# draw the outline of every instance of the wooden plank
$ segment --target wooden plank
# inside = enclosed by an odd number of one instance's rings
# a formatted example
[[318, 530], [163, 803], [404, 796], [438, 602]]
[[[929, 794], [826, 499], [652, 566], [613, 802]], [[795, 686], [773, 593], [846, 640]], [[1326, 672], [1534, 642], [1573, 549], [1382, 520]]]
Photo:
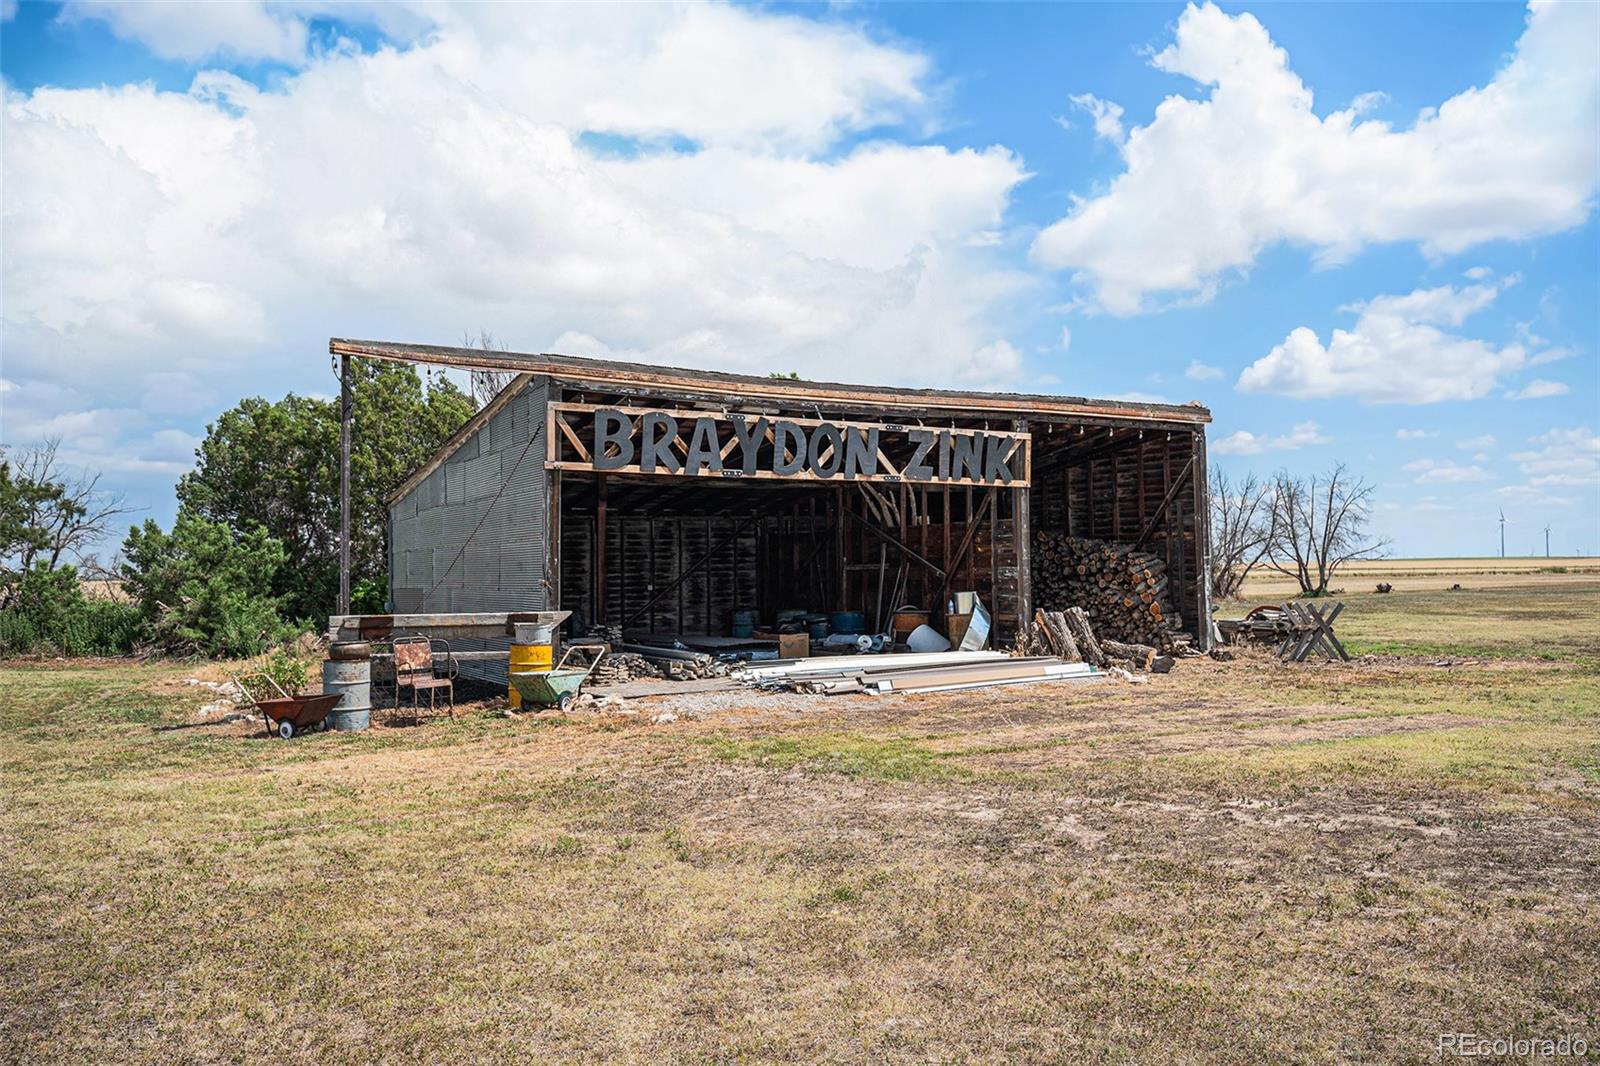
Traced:
[[[971, 427], [927, 426], [915, 423], [897, 422], [873, 422], [783, 415], [767, 416], [769, 423], [781, 421], [804, 427], [813, 427], [826, 424], [841, 428], [875, 429], [888, 432], [901, 432], [923, 429], [949, 433], [953, 436], [993, 436], [1016, 437], [1024, 441], [1030, 440], [1031, 434]], [[727, 422], [751, 420], [741, 412], [653, 408], [638, 406], [611, 406], [561, 401], [550, 404], [553, 409], [567, 412], [589, 414], [602, 410], [613, 410], [634, 417], [650, 414], [664, 414], [679, 421], [706, 418]]]
[[[916, 484], [990, 487], [996, 483], [970, 478], [956, 478], [909, 482], [899, 475], [836, 474], [824, 477], [808, 469], [786, 475], [760, 470], [747, 474], [740, 470], [715, 471], [703, 468], [693, 471], [644, 470], [637, 464], [605, 470], [608, 474], [625, 474], [656, 477], [705, 477], [732, 481], [745, 480], [761, 480]], [[578, 460], [557, 460], [545, 463], [548, 470], [569, 470], [588, 473], [596, 472], [591, 463]], [[1000, 487], [1029, 487], [1029, 483], [1024, 479], [1017, 477]]]

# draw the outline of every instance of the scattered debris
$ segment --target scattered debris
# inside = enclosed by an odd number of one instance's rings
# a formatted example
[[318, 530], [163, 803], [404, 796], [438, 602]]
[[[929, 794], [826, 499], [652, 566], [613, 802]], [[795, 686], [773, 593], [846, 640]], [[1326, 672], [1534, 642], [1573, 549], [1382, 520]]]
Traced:
[[1387, 594], [1392, 592], [1393, 588], [1392, 584], [1385, 582], [1379, 582], [1376, 586], [1376, 592], [1380, 594]]

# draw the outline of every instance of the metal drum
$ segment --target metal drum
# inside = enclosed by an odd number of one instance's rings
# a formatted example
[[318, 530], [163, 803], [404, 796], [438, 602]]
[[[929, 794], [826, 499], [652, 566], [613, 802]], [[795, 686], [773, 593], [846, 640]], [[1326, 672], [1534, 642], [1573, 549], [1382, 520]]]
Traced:
[[[535, 623], [518, 623], [513, 626], [513, 640], [509, 652], [509, 674], [518, 674], [550, 672], [553, 662], [554, 625]], [[508, 699], [511, 709], [520, 709], [522, 701], [520, 691], [508, 675]]]
[[[370, 677], [370, 658], [330, 658], [323, 663], [323, 693], [341, 693], [341, 698], [327, 717], [328, 728], [345, 731], [358, 731], [367, 729], [370, 722], [371, 700]], [[333, 645], [343, 655], [348, 652], [339, 645]]]
[[739, 610], [732, 613], [732, 636], [739, 638], [747, 638], [752, 636], [758, 621], [759, 615], [757, 611], [751, 610]]

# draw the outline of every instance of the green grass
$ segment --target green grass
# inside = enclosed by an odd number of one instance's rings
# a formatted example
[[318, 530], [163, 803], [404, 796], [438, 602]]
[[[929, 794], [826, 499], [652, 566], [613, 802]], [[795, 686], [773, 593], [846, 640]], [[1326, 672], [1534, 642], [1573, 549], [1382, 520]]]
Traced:
[[1448, 657], [1535, 658], [1600, 663], [1600, 587], [1588, 582], [1529, 588], [1494, 588], [1431, 592], [1363, 593], [1342, 597], [1348, 606], [1335, 625], [1350, 653]]
[[948, 764], [946, 754], [922, 746], [908, 738], [878, 739], [851, 735], [823, 734], [790, 737], [743, 740], [728, 738], [708, 738], [703, 741], [716, 759], [733, 762], [745, 762], [768, 769], [794, 769], [884, 780], [918, 782], [956, 779], [971, 776], [969, 772]]

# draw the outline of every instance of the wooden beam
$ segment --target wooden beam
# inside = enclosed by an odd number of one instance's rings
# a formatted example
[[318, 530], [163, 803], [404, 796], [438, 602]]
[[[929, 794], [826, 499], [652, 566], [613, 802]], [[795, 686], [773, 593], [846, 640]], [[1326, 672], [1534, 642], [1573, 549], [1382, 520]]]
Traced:
[[947, 575], [945, 571], [923, 555], [910, 547], [903, 540], [863, 515], [851, 513], [851, 517], [865, 529], [881, 540], [894, 547], [907, 557], [936, 574], [942, 579]]
[[[1031, 488], [1015, 489], [1013, 516], [1013, 536], [1017, 575], [1017, 623], [1016, 638], [1020, 641], [1026, 632], [1033, 613], [1031, 578]], [[1020, 420], [1017, 424], [1018, 429], [1026, 429], [1026, 423]]]
[[340, 506], [338, 610], [340, 614], [349, 614], [351, 595], [351, 469], [353, 402], [350, 355], [340, 355], [340, 444], [339, 477]]
[[936, 602], [942, 606], [948, 597], [952, 578], [965, 560], [976, 538], [985, 516], [991, 511], [995, 497], [995, 490], [991, 487], [984, 495], [975, 511], [969, 511], [967, 529], [941, 584]]
[[595, 554], [594, 579], [596, 590], [593, 621], [597, 624], [604, 624], [606, 619], [606, 600], [605, 591], [607, 554], [606, 549], [608, 494], [608, 479], [602, 472], [597, 479]]
[[1137, 551], [1142, 548], [1176, 497], [1194, 467], [1196, 457], [1192, 456], [1181, 470], [1176, 479], [1170, 484], [1162, 501], [1154, 513], [1150, 517], [1130, 550]]

